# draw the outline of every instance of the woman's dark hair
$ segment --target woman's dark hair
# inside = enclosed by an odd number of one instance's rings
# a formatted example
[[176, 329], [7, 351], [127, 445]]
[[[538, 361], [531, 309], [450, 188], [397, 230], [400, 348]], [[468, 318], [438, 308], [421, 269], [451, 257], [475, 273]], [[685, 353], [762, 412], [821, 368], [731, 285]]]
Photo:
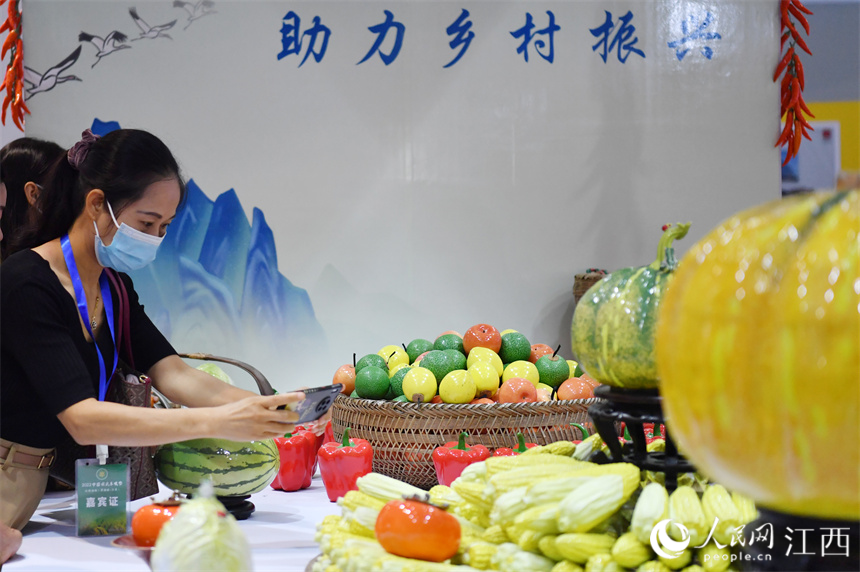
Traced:
[[66, 234], [84, 209], [86, 196], [93, 189], [101, 189], [117, 217], [125, 207], [139, 199], [149, 185], [163, 180], [176, 179], [180, 187], [180, 206], [185, 201], [186, 187], [177, 162], [168, 148], [159, 138], [143, 130], [121, 129], [110, 132], [92, 143], [77, 169], [72, 166], [65, 155], [55, 162], [49, 173], [37, 204], [42, 212], [41, 222], [38, 227], [28, 229], [16, 249], [35, 247]]
[[12, 141], [0, 149], [0, 182], [5, 184], [7, 191], [7, 201], [0, 224], [4, 239], [0, 246], [0, 257], [5, 258], [7, 254], [7, 245], [14, 241], [32, 218], [28, 213], [31, 208], [24, 191], [25, 183], [30, 182], [43, 186], [49, 169], [60, 156], [65, 154], [65, 150], [55, 143], [35, 138], [24, 137]]

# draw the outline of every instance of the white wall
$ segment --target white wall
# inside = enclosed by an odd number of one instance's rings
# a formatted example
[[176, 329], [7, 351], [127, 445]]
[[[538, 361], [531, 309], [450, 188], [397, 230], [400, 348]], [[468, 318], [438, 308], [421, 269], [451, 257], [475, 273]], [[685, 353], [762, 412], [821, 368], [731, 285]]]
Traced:
[[[693, 221], [690, 236], [676, 246], [681, 252], [732, 212], [779, 196], [779, 153], [773, 146], [779, 127], [778, 86], [770, 80], [778, 52], [777, 1], [477, 2], [216, 2], [217, 13], [184, 26], [184, 12], [168, 2], [102, 2], [26, 0], [27, 64], [40, 72], [73, 52], [81, 30], [102, 36], [114, 29], [138, 36], [127, 9], [133, 4], [151, 25], [179, 18], [168, 39], [134, 41], [93, 67], [95, 48], [87, 42], [71, 71], [83, 79], [31, 97], [27, 133], [69, 145], [97, 118], [153, 131], [173, 149], [185, 170], [211, 199], [234, 187], [247, 213], [259, 207], [274, 231], [280, 272], [308, 292], [329, 344], [290, 364], [276, 384], [285, 388], [327, 382], [338, 365], [381, 347], [485, 322], [522, 331], [535, 343], [561, 344], [568, 358], [573, 276], [588, 267], [615, 268], [652, 262], [664, 222]], [[300, 14], [304, 31], [316, 14], [334, 31], [323, 62], [280, 59], [282, 18], [291, 9]], [[606, 64], [592, 48], [597, 40], [588, 30], [603, 23], [605, 9], [617, 20], [630, 9], [644, 58], [631, 54], [624, 65], [610, 54]], [[555, 60], [551, 65], [533, 53], [526, 64], [509, 32], [523, 25], [525, 12], [532, 12], [536, 30], [547, 26], [547, 9], [556, 17]], [[390, 9], [407, 30], [400, 56], [388, 67], [376, 58], [356, 66], [375, 39], [367, 28], [383, 21], [383, 9]], [[721, 40], [695, 42], [682, 61], [666, 43], [677, 37], [683, 18], [710, 9]], [[464, 7], [470, 11], [476, 39], [457, 65], [442, 69], [454, 55], [444, 31]], [[277, 355], [257, 365], [276, 370]], [[707, 45], [714, 49], [711, 60], [701, 54]]]

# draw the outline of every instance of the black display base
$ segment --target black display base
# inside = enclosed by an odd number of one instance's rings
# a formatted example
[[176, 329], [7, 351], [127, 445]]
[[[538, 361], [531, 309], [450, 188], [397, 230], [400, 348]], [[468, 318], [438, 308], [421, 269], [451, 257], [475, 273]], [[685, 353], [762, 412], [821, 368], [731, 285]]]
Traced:
[[[234, 516], [238, 520], [246, 520], [255, 510], [255, 505], [246, 499], [250, 498], [250, 495], [244, 495], [240, 496], [236, 495], [234, 496], [217, 496], [216, 498], [224, 505], [226, 510]], [[186, 496], [190, 499], [194, 496], [190, 494]]]
[[803, 571], [854, 572], [860, 571], [860, 522], [818, 519], [785, 514], [759, 507], [759, 518], [745, 527], [744, 537], [748, 539], [760, 526], [764, 532], [772, 528], [772, 545], [767, 541], [757, 541], [744, 547], [740, 560], [740, 570], [747, 572], [798, 572]]
[[234, 517], [238, 520], [246, 520], [255, 510], [255, 505], [251, 502], [247, 500], [251, 495], [245, 495], [243, 496], [218, 496], [217, 498]]
[[[642, 390], [618, 388], [602, 385], [595, 389], [595, 396], [605, 400], [590, 407], [588, 412], [599, 434], [610, 450], [609, 456], [599, 451], [592, 456], [591, 461], [598, 463], [619, 462], [629, 462], [644, 470], [665, 473], [665, 486], [670, 492], [677, 488], [677, 474], [696, 471], [695, 467], [680, 455], [668, 432], [664, 435], [666, 442], [665, 451], [657, 452], [647, 452], [647, 442], [644, 429], [644, 423], [654, 423], [656, 427], [664, 423], [661, 400], [658, 389], [648, 389]], [[618, 438], [617, 425], [620, 421], [625, 423], [632, 442], [622, 446]]]

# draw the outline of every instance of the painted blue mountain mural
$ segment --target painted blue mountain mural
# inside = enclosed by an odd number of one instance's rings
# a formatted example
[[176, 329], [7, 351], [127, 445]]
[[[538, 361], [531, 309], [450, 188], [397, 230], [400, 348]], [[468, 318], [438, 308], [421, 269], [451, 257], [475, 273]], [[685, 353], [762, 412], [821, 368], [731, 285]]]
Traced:
[[[187, 195], [165, 237], [152, 264], [130, 274], [148, 315], [179, 352], [201, 352], [232, 357], [251, 363], [269, 377], [276, 389], [292, 389], [299, 383], [279, 384], [276, 373], [282, 372], [285, 361], [308, 361], [308, 350], [325, 346], [325, 335], [315, 316], [311, 301], [306, 291], [294, 285], [279, 272], [274, 236], [261, 210], [254, 208], [250, 225], [235, 190], [226, 190], [212, 202], [192, 179], [187, 182]], [[95, 120], [91, 131], [100, 135], [119, 128], [118, 123]]]

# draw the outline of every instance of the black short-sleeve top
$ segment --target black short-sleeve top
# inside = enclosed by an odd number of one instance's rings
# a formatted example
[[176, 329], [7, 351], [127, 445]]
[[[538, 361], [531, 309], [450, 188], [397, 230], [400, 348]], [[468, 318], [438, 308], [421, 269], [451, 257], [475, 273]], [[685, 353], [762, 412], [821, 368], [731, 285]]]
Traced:
[[[0, 265], [0, 437], [28, 446], [44, 448], [54, 447], [67, 436], [67, 432], [56, 416], [66, 408], [87, 398], [98, 398], [99, 362], [95, 346], [84, 337], [75, 300], [64, 288], [46, 260], [31, 250], [23, 250], [11, 256]], [[119, 273], [128, 291], [132, 354], [136, 370], [146, 372], [163, 358], [176, 353], [171, 345], [146, 315], [129, 276]], [[105, 323], [95, 334], [109, 371], [113, 363], [114, 351], [109, 329]], [[111, 288], [115, 322], [118, 318], [118, 294]]]

